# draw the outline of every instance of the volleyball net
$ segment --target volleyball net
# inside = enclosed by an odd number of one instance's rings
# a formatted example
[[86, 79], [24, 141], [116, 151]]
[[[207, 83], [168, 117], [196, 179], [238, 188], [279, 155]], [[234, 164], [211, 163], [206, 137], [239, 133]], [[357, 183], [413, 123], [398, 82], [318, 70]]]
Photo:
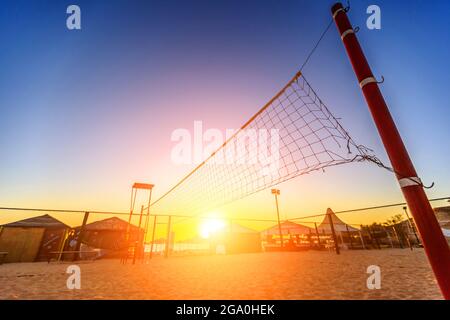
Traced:
[[169, 190], [151, 204], [151, 212], [155, 214], [179, 214], [196, 215], [221, 206], [302, 175], [332, 166], [373, 158], [369, 149], [356, 143], [315, 92], [303, 75], [299, 72], [264, 106], [204, 161]]

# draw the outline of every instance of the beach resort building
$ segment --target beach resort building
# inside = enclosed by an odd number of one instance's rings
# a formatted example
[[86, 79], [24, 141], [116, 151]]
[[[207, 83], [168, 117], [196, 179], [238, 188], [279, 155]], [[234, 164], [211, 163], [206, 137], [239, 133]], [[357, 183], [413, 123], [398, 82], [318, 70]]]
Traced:
[[314, 233], [310, 227], [297, 223], [292, 222], [287, 220], [280, 223], [280, 225], [277, 224], [261, 232], [262, 237], [264, 241], [264, 246], [266, 251], [272, 251], [271, 249], [279, 248], [281, 243], [280, 238], [280, 229], [283, 240], [284, 247], [289, 248], [296, 248], [301, 249], [304, 245], [310, 246], [310, 234]]

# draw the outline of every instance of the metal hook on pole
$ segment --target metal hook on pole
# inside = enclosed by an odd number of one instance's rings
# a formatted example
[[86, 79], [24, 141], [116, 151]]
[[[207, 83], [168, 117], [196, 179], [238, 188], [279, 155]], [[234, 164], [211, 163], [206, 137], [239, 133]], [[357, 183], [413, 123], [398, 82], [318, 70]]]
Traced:
[[[380, 84], [384, 83], [385, 79], [384, 80], [384, 76], [381, 76], [381, 80], [377, 80], [374, 76], [370, 76], [365, 78], [360, 82], [360, 85], [361, 89], [365, 86], [371, 83]], [[342, 39], [345, 37], [341, 36]]]
[[344, 9], [345, 12], [348, 12], [350, 10], [351, 6], [350, 5], [350, 1], [347, 0], [347, 5]]
[[383, 75], [381, 75], [381, 81], [379, 80], [378, 79], [376, 83], [379, 84], [384, 83], [385, 79]]
[[435, 183], [433, 182], [430, 184], [432, 185], [426, 186], [422, 184], [422, 187], [426, 189], [430, 189], [434, 187]]

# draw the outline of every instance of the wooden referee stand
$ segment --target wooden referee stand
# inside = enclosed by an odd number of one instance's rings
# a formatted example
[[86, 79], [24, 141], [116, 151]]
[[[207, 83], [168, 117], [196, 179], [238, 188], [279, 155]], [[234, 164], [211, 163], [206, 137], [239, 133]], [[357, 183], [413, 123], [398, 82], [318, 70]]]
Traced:
[[[152, 192], [154, 185], [145, 183], [134, 183], [132, 186], [131, 194], [130, 213], [127, 227], [126, 240], [128, 247], [126, 255], [128, 256], [131, 250], [133, 254], [133, 258], [132, 263], [135, 264], [136, 260], [140, 258], [143, 263], [145, 254], [145, 250], [144, 246], [147, 233], [148, 226], [150, 214], [150, 207]], [[138, 190], [143, 190], [149, 192], [148, 200], [146, 209], [142, 204], [140, 212], [138, 227], [138, 234], [137, 238], [131, 236], [130, 231], [131, 227], [131, 223], [132, 217], [134, 213], [134, 209]], [[144, 230], [141, 234], [141, 229], [143, 218], [144, 212], [145, 214]], [[127, 260], [125, 257], [125, 262]]]

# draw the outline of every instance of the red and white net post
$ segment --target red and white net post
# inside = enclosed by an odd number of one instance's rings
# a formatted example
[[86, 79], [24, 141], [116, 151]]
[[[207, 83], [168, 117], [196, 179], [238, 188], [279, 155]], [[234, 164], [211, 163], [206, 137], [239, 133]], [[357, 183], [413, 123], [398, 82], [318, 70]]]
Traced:
[[424, 191], [423, 186], [417, 174], [403, 142], [374, 77], [346, 13], [347, 11], [341, 3], [336, 3], [331, 9], [334, 20], [336, 24], [350, 60], [383, 143], [407, 203], [410, 209], [423, 242], [426, 253], [439, 285], [445, 299], [450, 299], [450, 249]]

